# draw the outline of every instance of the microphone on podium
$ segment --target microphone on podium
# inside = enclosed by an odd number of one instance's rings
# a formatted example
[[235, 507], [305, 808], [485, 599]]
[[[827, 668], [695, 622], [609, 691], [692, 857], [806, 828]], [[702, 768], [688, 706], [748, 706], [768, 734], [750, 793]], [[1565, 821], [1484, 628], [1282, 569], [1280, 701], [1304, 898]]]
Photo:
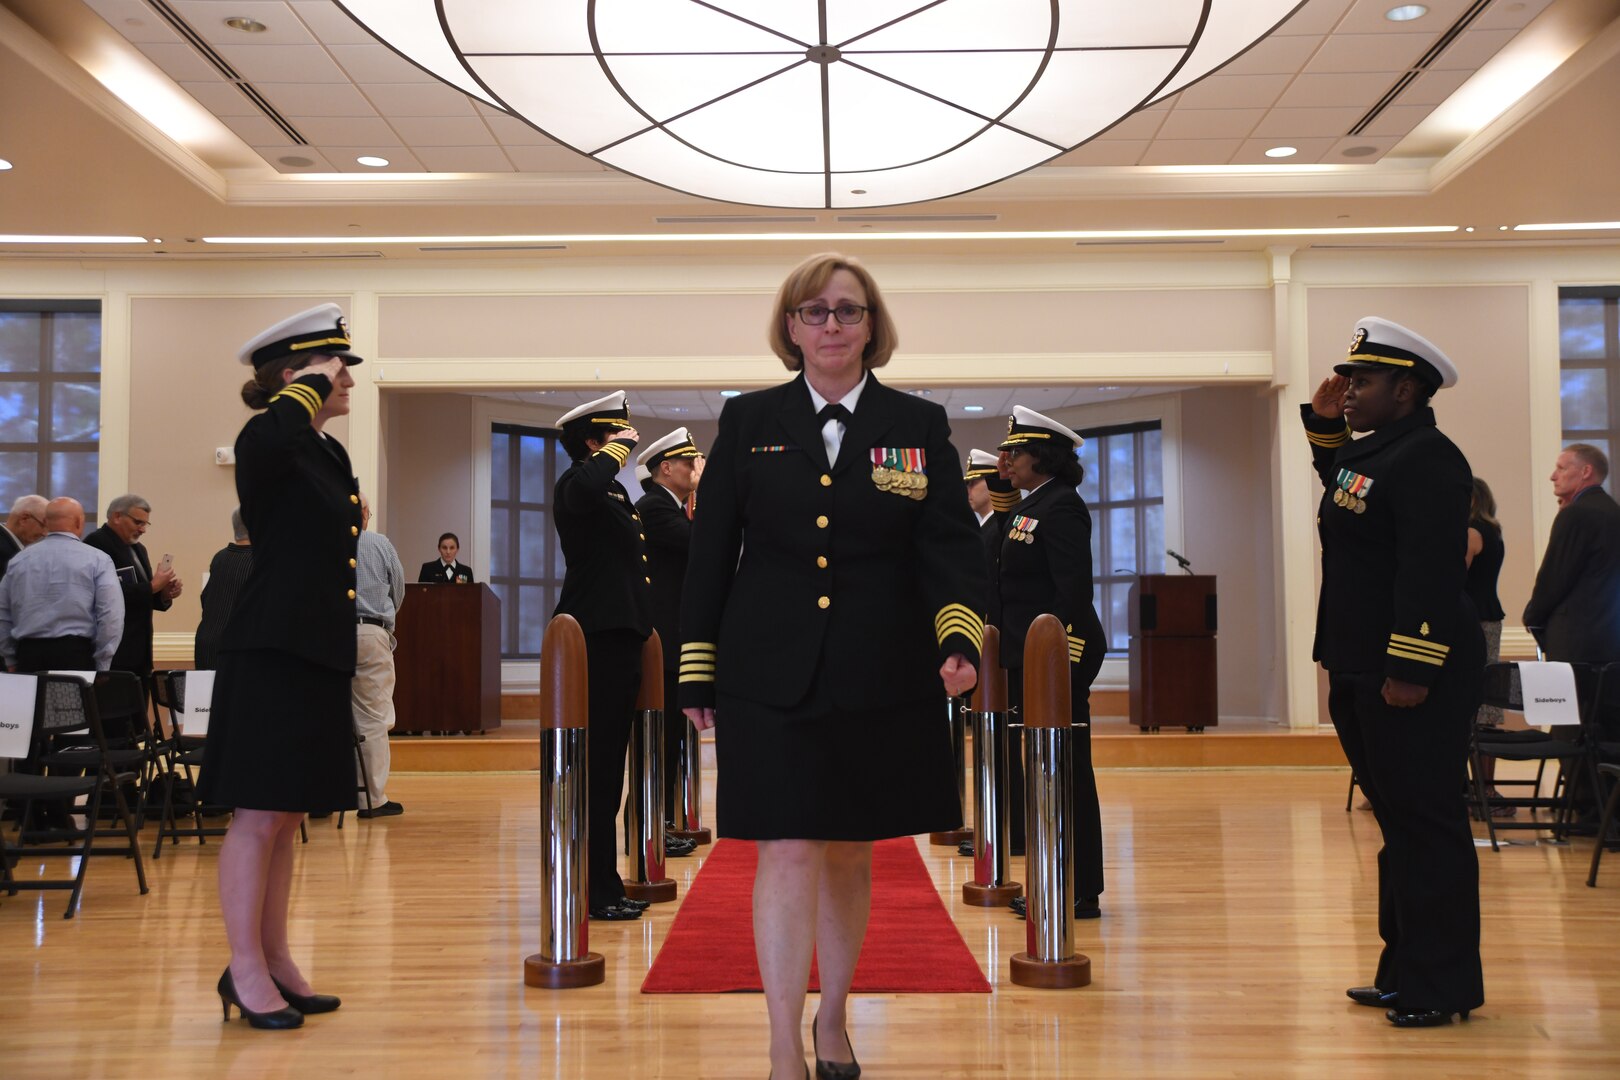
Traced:
[[1173, 550], [1167, 549], [1166, 553], [1176, 561], [1184, 572], [1192, 575], [1191, 563], [1186, 557]]

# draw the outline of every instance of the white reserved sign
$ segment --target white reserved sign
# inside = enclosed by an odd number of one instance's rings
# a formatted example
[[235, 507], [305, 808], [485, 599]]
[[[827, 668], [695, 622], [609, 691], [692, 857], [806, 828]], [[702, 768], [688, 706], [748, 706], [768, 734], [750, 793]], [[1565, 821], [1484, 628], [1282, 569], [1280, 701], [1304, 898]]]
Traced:
[[208, 731], [215, 675], [215, 671], [190, 671], [184, 675], [184, 708], [181, 718], [181, 732], [188, 736], [205, 736]]
[[38, 681], [36, 676], [0, 673], [0, 758], [22, 759], [28, 756], [34, 721]]
[[1521, 681], [1525, 720], [1528, 725], [1542, 727], [1580, 724], [1580, 717], [1573, 669], [1570, 664], [1562, 662], [1521, 662], [1517, 665]]

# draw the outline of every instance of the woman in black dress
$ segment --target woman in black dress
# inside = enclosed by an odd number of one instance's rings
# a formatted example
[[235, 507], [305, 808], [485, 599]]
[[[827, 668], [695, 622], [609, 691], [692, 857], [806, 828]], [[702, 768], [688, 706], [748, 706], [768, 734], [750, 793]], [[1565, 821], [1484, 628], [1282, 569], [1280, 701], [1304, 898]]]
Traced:
[[759, 842], [753, 905], [755, 944], [771, 1021], [770, 1059], [775, 1077], [796, 1080], [804, 1070], [802, 1015], [812, 954], [817, 958], [822, 996], [812, 1028], [818, 1078], [860, 1075], [845, 1029], [847, 997], [870, 906], [872, 841], [957, 827], [961, 821], [942, 697], [974, 686], [982, 629], [983, 557], [943, 408], [879, 384], [870, 370], [888, 362], [897, 336], [872, 276], [853, 259], [825, 253], [796, 267], [780, 289], [767, 328], [772, 348], [798, 379], [729, 400], [723, 409], [694, 522], [682, 612], [680, 703], [698, 729], [716, 728], [719, 834]]
[[[999, 445], [1001, 474], [1023, 493], [1020, 503], [1008, 511], [999, 572], [1001, 660], [1007, 671], [1009, 706], [1021, 705], [1023, 682], [1023, 644], [1031, 624], [1040, 614], [1053, 613], [1064, 625], [1068, 639], [1073, 757], [1073, 800], [1069, 824], [1075, 856], [1076, 918], [1099, 917], [1099, 897], [1104, 887], [1099, 803], [1091, 757], [1089, 692], [1105, 657], [1107, 642], [1093, 603], [1090, 511], [1075, 489], [1084, 475], [1075, 453], [1084, 440], [1069, 428], [1022, 406], [1016, 406], [1006, 439]], [[1012, 752], [1010, 796], [1014, 807], [1023, 805], [1023, 778], [1019, 755]], [[1012, 841], [1015, 853], [1022, 848], [1023, 816], [1014, 812]]]
[[[1498, 597], [1498, 578], [1506, 556], [1502, 530], [1496, 518], [1497, 506], [1494, 496], [1486, 481], [1477, 476], [1473, 478], [1466, 554], [1467, 572], [1465, 591], [1474, 605], [1480, 621], [1486, 648], [1485, 663], [1490, 664], [1499, 661], [1501, 635], [1505, 614]], [[1502, 709], [1489, 705], [1482, 705], [1475, 722], [1480, 727], [1500, 728], [1503, 723]], [[1485, 754], [1482, 758], [1482, 770], [1490, 798], [1501, 798], [1494, 788], [1496, 757]], [[1493, 816], [1510, 817], [1517, 813], [1512, 805], [1492, 807]]]
[[243, 518], [253, 539], [254, 563], [224, 634], [213, 694], [211, 722], [199, 784], [202, 801], [235, 809], [220, 855], [219, 893], [232, 959], [217, 984], [227, 1020], [234, 1004], [255, 1028], [298, 1028], [305, 1014], [331, 1011], [340, 1005], [336, 997], [315, 994], [291, 956], [287, 928], [295, 836], [304, 814], [356, 809], [350, 684], [355, 668], [355, 559], [361, 520], [357, 485], [344, 447], [321, 431], [328, 419], [348, 413], [353, 357], [338, 307], [329, 303], [277, 324], [243, 347], [241, 359], [256, 368], [241, 397], [260, 414], [247, 421], [236, 442], [236, 480]]

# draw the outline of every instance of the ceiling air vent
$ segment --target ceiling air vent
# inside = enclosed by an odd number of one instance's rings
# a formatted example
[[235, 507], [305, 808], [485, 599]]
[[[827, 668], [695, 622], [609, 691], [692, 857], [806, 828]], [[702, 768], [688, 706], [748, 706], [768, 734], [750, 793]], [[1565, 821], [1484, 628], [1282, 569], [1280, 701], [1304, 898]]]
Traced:
[[1435, 42], [1411, 68], [1403, 74], [1397, 81], [1347, 133], [1348, 136], [1359, 136], [1425, 71], [1436, 61], [1439, 57], [1490, 4], [1492, 0], [1476, 0]]

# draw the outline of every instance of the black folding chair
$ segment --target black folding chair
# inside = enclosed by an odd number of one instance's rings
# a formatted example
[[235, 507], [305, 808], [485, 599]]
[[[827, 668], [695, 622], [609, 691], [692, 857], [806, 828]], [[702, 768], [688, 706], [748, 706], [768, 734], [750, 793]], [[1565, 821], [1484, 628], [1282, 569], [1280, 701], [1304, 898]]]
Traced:
[[[1580, 783], [1589, 783], [1593, 792], [1598, 791], [1596, 756], [1599, 711], [1612, 667], [1620, 677], [1620, 665], [1598, 666], [1573, 663], [1577, 688], [1579, 724], [1572, 741], [1536, 733], [1507, 732], [1488, 728], [1475, 730], [1470, 752], [1476, 815], [1485, 822], [1493, 851], [1500, 851], [1497, 833], [1514, 830], [1551, 831], [1556, 842], [1565, 839], [1574, 825], [1575, 799]], [[1559, 764], [1559, 776], [1552, 795], [1542, 796], [1538, 785], [1530, 796], [1487, 795], [1482, 759], [1487, 756], [1503, 760], [1538, 763], [1538, 768], [1553, 760]], [[1522, 689], [1514, 676], [1515, 662], [1487, 664], [1485, 675], [1485, 703], [1510, 711], [1524, 711]], [[1492, 807], [1509, 806], [1530, 811], [1525, 820], [1499, 820], [1491, 814]], [[1552, 810], [1552, 821], [1535, 820], [1537, 810]]]
[[1620, 844], [1620, 836], [1614, 841], [1609, 840], [1619, 823], [1616, 818], [1617, 804], [1620, 804], [1620, 764], [1605, 762], [1598, 765], [1599, 776], [1610, 776], [1610, 788], [1599, 826], [1587, 883], [1588, 887], [1596, 887], [1598, 870], [1604, 849], [1611, 842]]
[[[149, 892], [139, 849], [136, 828], [121, 787], [137, 776], [132, 769], [144, 761], [144, 751], [137, 748], [109, 749], [101, 718], [104, 708], [118, 716], [130, 693], [140, 693], [138, 677], [125, 673], [102, 673], [93, 686], [75, 676], [38, 675], [31, 759], [52, 770], [49, 775], [0, 774], [0, 801], [22, 803], [22, 813], [14, 844], [0, 833], [0, 877], [9, 896], [24, 888], [72, 890], [64, 917], [72, 919], [78, 908], [91, 856], [120, 855], [133, 859], [140, 894]], [[75, 874], [70, 878], [18, 880], [11, 869], [18, 860], [61, 856], [79, 859]], [[34, 804], [40, 802], [58, 802], [85, 815], [85, 825], [40, 829], [33, 827]], [[112, 792], [119, 827], [104, 829], [97, 824], [106, 791]], [[123, 837], [126, 845], [94, 847], [97, 837]], [[71, 845], [61, 848], [42, 846], [61, 842]], [[86, 801], [82, 807], [75, 805], [82, 796]]]
[[[369, 791], [369, 770], [365, 760], [363, 748], [365, 737], [355, 730], [354, 735], [354, 745], [359, 779], [357, 785], [357, 792], [363, 801], [365, 808], [368, 812], [373, 809], [373, 803]], [[343, 827], [346, 811], [340, 810], [338, 814], [337, 827], [340, 831]]]
[[[225, 826], [209, 826], [204, 823], [205, 808], [197, 796], [196, 772], [203, 760], [205, 736], [185, 734], [183, 720], [186, 671], [158, 671], [153, 676], [154, 697], [161, 714], [167, 713], [171, 749], [161, 781], [163, 794], [153, 858], [160, 859], [164, 839], [169, 837], [172, 845], [178, 845], [182, 837], [196, 837], [199, 845], [206, 844], [206, 837], [226, 835]], [[191, 818], [191, 826], [182, 828], [177, 820], [181, 813]]]

